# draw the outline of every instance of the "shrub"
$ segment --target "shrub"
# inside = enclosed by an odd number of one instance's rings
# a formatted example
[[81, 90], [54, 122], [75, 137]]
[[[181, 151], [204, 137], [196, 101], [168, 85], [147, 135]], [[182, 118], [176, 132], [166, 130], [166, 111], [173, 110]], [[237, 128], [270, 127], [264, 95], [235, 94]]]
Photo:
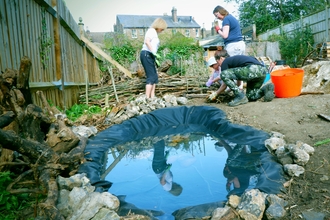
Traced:
[[312, 45], [314, 44], [314, 40], [313, 35], [309, 26], [305, 26], [304, 28], [300, 29], [296, 29], [291, 35], [285, 34], [282, 35], [279, 41], [280, 51], [282, 58], [286, 60], [286, 62], [288, 65], [296, 67], [297, 66], [301, 66], [302, 63], [304, 59], [307, 55], [313, 49]]

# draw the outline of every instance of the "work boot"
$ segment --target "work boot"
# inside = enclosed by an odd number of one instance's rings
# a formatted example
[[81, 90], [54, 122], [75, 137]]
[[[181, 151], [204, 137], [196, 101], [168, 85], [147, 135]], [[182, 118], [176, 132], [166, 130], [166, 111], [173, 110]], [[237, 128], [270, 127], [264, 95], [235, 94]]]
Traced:
[[266, 84], [261, 88], [264, 94], [264, 100], [265, 102], [269, 102], [273, 100], [275, 96], [274, 93], [274, 84], [272, 83], [268, 83]]
[[245, 96], [244, 92], [241, 92], [237, 94], [233, 100], [234, 101], [229, 102], [228, 105], [232, 107], [237, 106], [242, 104], [246, 104], [248, 101], [247, 97]]

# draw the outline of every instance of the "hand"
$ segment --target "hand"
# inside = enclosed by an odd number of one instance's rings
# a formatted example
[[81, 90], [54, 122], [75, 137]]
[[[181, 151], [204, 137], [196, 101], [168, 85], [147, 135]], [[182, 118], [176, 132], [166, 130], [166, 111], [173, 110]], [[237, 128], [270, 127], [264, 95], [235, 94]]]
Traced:
[[156, 58], [155, 61], [157, 68], [160, 67], [160, 63]]
[[214, 91], [213, 93], [209, 95], [208, 100], [213, 101], [216, 99], [217, 95], [216, 91], [215, 93]]
[[161, 57], [159, 54], [155, 53], [153, 54], [155, 58], [155, 61], [157, 68], [160, 66], [160, 62], [159, 61]]
[[155, 56], [155, 59], [160, 59], [162, 57], [158, 54], [156, 53], [152, 54]]
[[217, 26], [214, 27], [216, 32], [217, 34], [220, 29], [220, 27], [218, 26]]
[[206, 86], [209, 87], [213, 84], [213, 80], [211, 79], [210, 79], [206, 82]]
[[167, 164], [166, 167], [165, 171], [166, 170], [170, 170], [170, 169], [172, 165], [173, 164]]

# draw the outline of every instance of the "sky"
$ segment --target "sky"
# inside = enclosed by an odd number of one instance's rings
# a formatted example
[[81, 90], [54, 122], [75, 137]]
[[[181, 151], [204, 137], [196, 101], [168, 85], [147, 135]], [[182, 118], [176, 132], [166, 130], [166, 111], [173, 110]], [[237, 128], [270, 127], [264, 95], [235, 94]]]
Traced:
[[217, 5], [221, 5], [230, 13], [237, 17], [237, 4], [233, 2], [229, 3], [226, 3], [222, 0], [146, 0], [63, 0], [67, 6], [76, 22], [79, 23], [79, 17], [83, 18], [84, 27], [92, 32], [106, 32], [113, 31], [113, 26], [116, 22], [116, 15], [122, 14], [123, 15], [165, 15], [163, 14], [171, 15], [171, 11], [174, 6], [177, 10], [177, 16], [192, 16], [202, 29], [204, 27], [209, 31], [214, 20], [213, 10]]

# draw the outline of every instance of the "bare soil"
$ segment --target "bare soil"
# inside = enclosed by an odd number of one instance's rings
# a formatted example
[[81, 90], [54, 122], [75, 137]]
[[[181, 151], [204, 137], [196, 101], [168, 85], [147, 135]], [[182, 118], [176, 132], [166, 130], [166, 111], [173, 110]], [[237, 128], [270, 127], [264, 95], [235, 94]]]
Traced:
[[315, 148], [315, 152], [311, 157], [307, 165], [304, 166], [306, 172], [298, 177], [286, 177], [288, 181], [291, 180], [291, 184], [286, 188], [286, 192], [282, 196], [289, 204], [287, 207], [288, 219], [302, 219], [302, 212], [307, 211], [321, 212], [327, 217], [324, 219], [330, 219], [330, 180], [324, 180], [324, 177], [330, 177], [330, 143], [315, 146], [316, 143], [330, 138], [330, 122], [319, 116], [319, 114], [330, 115], [330, 94], [322, 95], [301, 95], [297, 97], [289, 98], [276, 98], [270, 102], [257, 101], [234, 107], [227, 106], [227, 103], [207, 103], [205, 99], [191, 99], [188, 105], [209, 105], [214, 106], [224, 111], [227, 115], [228, 120], [236, 124], [248, 125], [267, 132], [276, 131], [285, 135], [285, 140], [287, 144], [293, 144], [299, 141], [306, 143]]

